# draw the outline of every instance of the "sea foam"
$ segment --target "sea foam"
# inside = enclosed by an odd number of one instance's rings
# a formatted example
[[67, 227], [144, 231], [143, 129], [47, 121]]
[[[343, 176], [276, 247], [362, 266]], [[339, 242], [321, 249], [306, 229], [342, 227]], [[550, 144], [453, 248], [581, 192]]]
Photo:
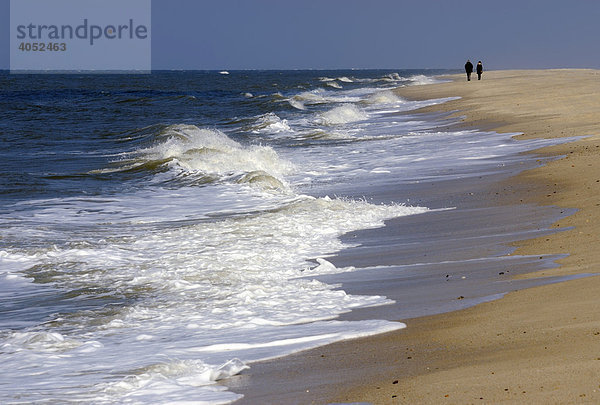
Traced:
[[[67, 384], [77, 383], [79, 390], [71, 390], [74, 400], [144, 400], [160, 394], [168, 401], [209, 396], [212, 381], [243, 370], [247, 361], [284, 354], [340, 339], [396, 329], [404, 325], [381, 321], [348, 323], [326, 321], [353, 308], [385, 304], [389, 300], [379, 296], [352, 296], [311, 278], [315, 275], [354, 270], [337, 268], [321, 257], [344, 248], [338, 236], [351, 230], [382, 226], [385, 218], [426, 212], [424, 208], [395, 205], [375, 205], [360, 201], [325, 198], [301, 197], [268, 212], [174, 228], [135, 226], [119, 230], [127, 236], [117, 239], [109, 229], [98, 228], [89, 242], [42, 249], [13, 258], [32, 263], [42, 260], [52, 275], [52, 286], [72, 291], [90, 292], [99, 286], [109, 286], [113, 297], [135, 293], [135, 302], [57, 318], [49, 331], [14, 333], [0, 341], [5, 353], [4, 362], [13, 372], [10, 379], [26, 378], [31, 382], [52, 379], [58, 397]], [[91, 362], [97, 371], [134, 375], [125, 379], [88, 386], [93, 379], [86, 371]], [[27, 397], [35, 402], [37, 393], [32, 390]], [[50, 390], [44, 394], [45, 398], [55, 398]], [[93, 242], [96, 237], [102, 237], [105, 242]], [[317, 266], [306, 260], [312, 258], [318, 262]], [[191, 392], [191, 387], [207, 387]]]

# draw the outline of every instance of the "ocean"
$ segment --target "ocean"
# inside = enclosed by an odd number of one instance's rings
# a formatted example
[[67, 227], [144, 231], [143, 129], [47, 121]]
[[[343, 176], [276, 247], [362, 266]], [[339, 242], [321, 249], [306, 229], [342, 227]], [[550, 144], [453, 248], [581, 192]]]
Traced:
[[[455, 71], [411, 70], [351, 70], [343, 71], [166, 71], [143, 75], [0, 75], [0, 323], [0, 403], [230, 403], [241, 396], [215, 382], [245, 370], [250, 363], [345, 339], [400, 329], [406, 326], [388, 318], [352, 319], [341, 316], [369, 308], [392, 308], [399, 298], [383, 294], [357, 294], [346, 291], [339, 283], [366, 274], [358, 262], [336, 267], [329, 258], [336, 253], [359, 248], [361, 241], [343, 235], [383, 227], [386, 221], [450, 212], [455, 206], [430, 207], [402, 194], [425, 182], [456, 181], [490, 175], [525, 158], [520, 153], [550, 144], [550, 140], [516, 141], [508, 134], [456, 129], [448, 116], [415, 114], [412, 110], [450, 100], [407, 101], [394, 94], [393, 88], [440, 82], [438, 75]], [[393, 198], [373, 198], [374, 190], [394, 189]], [[425, 305], [426, 297], [412, 305]]]

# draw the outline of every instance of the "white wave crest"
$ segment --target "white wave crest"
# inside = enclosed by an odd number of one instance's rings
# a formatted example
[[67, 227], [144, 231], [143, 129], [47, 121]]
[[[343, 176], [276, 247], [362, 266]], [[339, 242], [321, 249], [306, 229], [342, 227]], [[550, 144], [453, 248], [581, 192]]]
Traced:
[[371, 95], [366, 101], [367, 103], [372, 104], [386, 104], [399, 103], [405, 101], [391, 91], [387, 90], [385, 91], [377, 92]]
[[367, 118], [367, 114], [359, 109], [359, 108], [352, 104], [344, 104], [325, 112], [320, 115], [320, 120], [323, 124], [328, 125], [333, 125], [342, 124], [359, 121], [363, 120]]
[[252, 128], [252, 132], [257, 133], [273, 133], [288, 132], [292, 132], [292, 128], [288, 125], [287, 120], [279, 118], [275, 113], [269, 112], [271, 113], [264, 114], [258, 117], [256, 124]]
[[[225, 178], [242, 175], [249, 172], [262, 171], [276, 178], [285, 185], [283, 177], [294, 171], [294, 167], [291, 163], [280, 158], [272, 147], [254, 145], [244, 146], [235, 141], [219, 130], [202, 128], [192, 125], [170, 125], [158, 137], [158, 142], [151, 147], [134, 152], [134, 158], [126, 161], [126, 168], [136, 165], [143, 166], [153, 162], [158, 162], [177, 172], [196, 173], [219, 178]], [[287, 124], [280, 121], [267, 124], [266, 129], [271, 125], [278, 125], [283, 129]]]

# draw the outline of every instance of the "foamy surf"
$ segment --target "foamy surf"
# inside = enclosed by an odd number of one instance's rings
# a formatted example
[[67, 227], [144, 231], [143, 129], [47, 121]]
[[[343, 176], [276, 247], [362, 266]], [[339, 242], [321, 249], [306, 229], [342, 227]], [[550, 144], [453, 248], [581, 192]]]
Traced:
[[[32, 382], [53, 379], [55, 387], [23, 394], [27, 400], [58, 399], [68, 383], [78, 381], [79, 389], [71, 389], [71, 399], [79, 401], [104, 401], [147, 400], [160, 393], [162, 400], [201, 399], [213, 391], [212, 383], [244, 369], [247, 361], [282, 355], [340, 339], [395, 329], [403, 326], [383, 321], [356, 323], [326, 321], [353, 308], [386, 304], [385, 297], [351, 296], [306, 276], [354, 270], [337, 268], [320, 257], [345, 247], [337, 237], [352, 230], [381, 226], [387, 218], [426, 212], [424, 208], [367, 204], [362, 201], [304, 197], [283, 207], [256, 215], [199, 223], [178, 228], [136, 226], [119, 229], [123, 237], [100, 243], [90, 239], [47, 249], [36, 249], [12, 256], [12, 262], [43, 263], [53, 274], [49, 280], [54, 288], [76, 291], [91, 291], [100, 283], [110, 285], [112, 297], [124, 300], [121, 306], [97, 309], [86, 314], [66, 314], [53, 320], [53, 332], [22, 332], [3, 335], [4, 364], [12, 370], [10, 381], [25, 378]], [[116, 370], [133, 375], [124, 379], [94, 384], [85, 371], [90, 363], [99, 371]], [[112, 231], [99, 227], [93, 233], [110, 240]], [[135, 292], [136, 301], [125, 304], [128, 292]], [[289, 335], [287, 340], [272, 340], [280, 335]], [[55, 272], [62, 268], [73, 268], [68, 272]], [[317, 260], [316, 266], [308, 262], [311, 257]], [[175, 363], [165, 363], [165, 359], [177, 359]], [[229, 399], [238, 398], [228, 392]], [[238, 339], [245, 335], [243, 345]]]
[[[54, 105], [42, 127], [34, 118], [26, 122], [40, 135], [23, 142], [23, 123], [15, 122], [14, 149], [24, 156], [20, 165], [9, 159], [0, 170], [12, 170], [3, 178], [20, 179], [0, 194], [0, 299], [6, 310], [0, 332], [4, 368], [0, 402], [24, 402], [141, 403], [166, 402], [229, 403], [240, 397], [217, 383], [258, 361], [341, 340], [402, 328], [403, 324], [378, 320], [354, 322], [336, 320], [339, 315], [355, 309], [392, 303], [383, 295], [357, 296], [316, 279], [320, 276], [363, 271], [352, 266], [336, 268], [328, 257], [353, 245], [339, 236], [362, 229], [380, 227], [390, 218], [425, 213], [428, 208], [367, 202], [372, 187], [401, 187], [406, 182], [476, 175], [506, 160], [506, 156], [540, 144], [516, 144], [509, 135], [487, 136], [470, 131], [440, 132], [438, 123], [398, 113], [444, 101], [409, 102], [394, 95], [393, 87], [427, 81], [416, 72], [339, 72], [247, 72], [224, 77], [214, 72], [179, 73], [137, 78], [140, 85], [114, 78], [90, 76], [86, 110], [76, 112], [52, 91], [40, 90]], [[59, 76], [46, 86], [66, 85]]]

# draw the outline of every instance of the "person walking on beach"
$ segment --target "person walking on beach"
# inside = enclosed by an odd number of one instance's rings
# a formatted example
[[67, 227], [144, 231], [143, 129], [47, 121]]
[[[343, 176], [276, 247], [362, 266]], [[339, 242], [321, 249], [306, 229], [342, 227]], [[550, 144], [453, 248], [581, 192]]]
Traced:
[[467, 81], [470, 81], [471, 74], [473, 71], [473, 64], [469, 61], [471, 60], [467, 60], [467, 61], [465, 65], [465, 69], [467, 77]]
[[480, 61], [477, 63], [476, 70], [478, 78], [478, 80], [481, 80], [481, 77], [483, 70], [482, 62]]

